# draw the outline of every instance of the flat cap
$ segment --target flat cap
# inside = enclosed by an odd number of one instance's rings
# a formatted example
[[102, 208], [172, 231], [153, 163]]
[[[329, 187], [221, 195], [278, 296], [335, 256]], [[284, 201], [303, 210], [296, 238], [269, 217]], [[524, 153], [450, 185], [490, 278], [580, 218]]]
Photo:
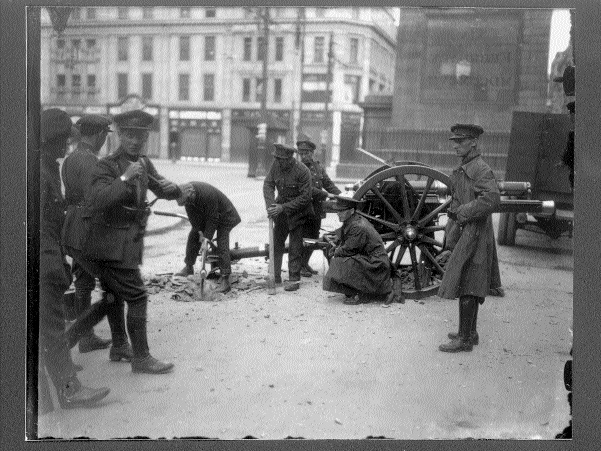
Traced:
[[82, 136], [94, 135], [103, 131], [111, 132], [109, 126], [111, 123], [110, 119], [104, 116], [93, 114], [88, 114], [90, 115], [85, 115], [78, 120], [76, 124], [79, 128], [79, 130]]
[[570, 113], [575, 113], [575, 101], [571, 101], [566, 104], [566, 107]]
[[63, 136], [65, 137], [70, 135], [73, 124], [69, 115], [64, 111], [57, 108], [53, 108], [42, 111], [40, 125], [40, 142], [45, 143], [51, 141], [59, 137]]
[[295, 148], [280, 144], [275, 143], [277, 144], [274, 144], [275, 151], [271, 154], [276, 158], [283, 158], [283, 159], [292, 157], [294, 153], [296, 150]]
[[456, 124], [450, 128], [453, 135], [448, 140], [453, 140], [472, 139], [477, 138], [484, 132], [483, 128], [477, 125], [471, 124]]
[[149, 130], [155, 118], [150, 114], [138, 109], [125, 112], [114, 116], [113, 119], [119, 128], [124, 129], [138, 129]]
[[315, 150], [316, 146], [312, 140], [309, 136], [303, 133], [301, 133], [297, 138], [296, 144], [298, 149], [301, 150]]
[[351, 197], [336, 195], [334, 197], [335, 201], [332, 205], [332, 209], [339, 211], [342, 211], [350, 209], [356, 209], [364, 203], [362, 201], [355, 199]]

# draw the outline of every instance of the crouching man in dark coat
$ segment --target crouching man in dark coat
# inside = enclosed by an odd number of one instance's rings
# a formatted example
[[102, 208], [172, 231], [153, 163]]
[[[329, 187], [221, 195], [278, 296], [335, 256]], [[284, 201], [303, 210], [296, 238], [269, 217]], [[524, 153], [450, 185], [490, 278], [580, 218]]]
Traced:
[[228, 197], [222, 192], [208, 183], [198, 182], [191, 182], [177, 186], [179, 190], [178, 204], [185, 206], [188, 218], [192, 226], [187, 242], [185, 261], [185, 267], [177, 275], [185, 276], [193, 274], [193, 266], [196, 261], [201, 245], [201, 241], [204, 236], [211, 241], [216, 231], [217, 237], [217, 246], [219, 258], [220, 276], [219, 286], [214, 291], [225, 293], [231, 291], [230, 282], [231, 266], [229, 240], [231, 230], [240, 223], [241, 219], [236, 209]]
[[452, 342], [438, 346], [442, 352], [471, 351], [474, 345], [479, 342], [476, 326], [479, 305], [484, 303], [485, 297], [495, 285], [500, 286], [500, 277], [491, 214], [498, 209], [500, 202], [500, 194], [492, 169], [483, 161], [478, 148], [478, 138], [484, 132], [480, 126], [469, 124], [457, 124], [451, 128], [453, 135], [449, 138], [462, 164], [451, 174], [451, 190], [452, 200], [448, 211], [449, 221], [446, 227], [446, 239], [456, 242], [446, 266], [446, 270], [438, 294], [442, 298], [452, 299], [459, 298], [459, 333], [449, 333]]
[[359, 203], [357, 200], [340, 196], [335, 196], [336, 202], [333, 207], [337, 212], [339, 219], [343, 224], [341, 228], [336, 230], [337, 244], [329, 263], [329, 268], [323, 279], [323, 287], [325, 291], [339, 292], [344, 294], [348, 297], [343, 303], [351, 305], [386, 299], [392, 289], [390, 262], [381, 237], [370, 223], [355, 211]]

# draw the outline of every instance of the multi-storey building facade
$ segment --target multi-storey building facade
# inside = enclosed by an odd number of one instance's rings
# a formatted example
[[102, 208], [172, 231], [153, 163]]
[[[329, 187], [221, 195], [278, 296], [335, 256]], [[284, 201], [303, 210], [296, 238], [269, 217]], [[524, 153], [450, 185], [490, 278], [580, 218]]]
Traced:
[[293, 142], [301, 129], [328, 150], [321, 157], [335, 166], [344, 152], [352, 152], [359, 136], [362, 109], [358, 105], [369, 92], [391, 92], [393, 86], [396, 28], [392, 8], [269, 8], [266, 87], [263, 82], [263, 57], [264, 23], [254, 8], [154, 7], [88, 7], [73, 9], [64, 33], [59, 35], [54, 31], [46, 9], [42, 11], [41, 90], [43, 107], [60, 106], [75, 116], [90, 112], [115, 114], [127, 108], [142, 107], [157, 117], [148, 149], [149, 155], [162, 158], [216, 159], [222, 161], [247, 161], [250, 146], [255, 145], [256, 125], [260, 119], [262, 90], [266, 89], [266, 109], [277, 130], [274, 140]]

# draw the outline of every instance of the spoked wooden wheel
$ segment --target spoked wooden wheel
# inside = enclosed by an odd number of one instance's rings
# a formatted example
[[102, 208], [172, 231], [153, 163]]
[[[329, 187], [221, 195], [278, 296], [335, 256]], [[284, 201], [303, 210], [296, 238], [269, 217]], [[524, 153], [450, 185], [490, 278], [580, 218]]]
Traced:
[[450, 180], [448, 176], [425, 165], [404, 165], [382, 170], [374, 174], [363, 182], [353, 195], [355, 199], [363, 201], [363, 205], [358, 209], [358, 213], [365, 217], [375, 228], [382, 238], [393, 269], [393, 276], [401, 278], [403, 295], [407, 298], [418, 299], [436, 294], [444, 273], [444, 266], [449, 253], [443, 251], [444, 233], [447, 216], [446, 212], [451, 202], [449, 192]]

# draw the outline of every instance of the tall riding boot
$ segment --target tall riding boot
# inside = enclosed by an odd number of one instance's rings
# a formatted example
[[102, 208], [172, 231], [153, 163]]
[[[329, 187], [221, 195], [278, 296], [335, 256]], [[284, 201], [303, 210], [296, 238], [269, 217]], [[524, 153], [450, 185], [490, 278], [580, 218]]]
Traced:
[[141, 373], [158, 374], [167, 373], [171, 371], [174, 365], [171, 363], [161, 362], [150, 355], [147, 339], [146, 317], [136, 317], [131, 315], [131, 305], [127, 318], [127, 328], [131, 339], [134, 356], [131, 361], [133, 373]]
[[101, 321], [107, 314], [109, 310], [109, 303], [105, 297], [101, 301], [94, 303], [91, 307], [81, 314], [79, 316], [75, 322], [67, 329], [65, 333], [69, 348], [71, 348], [77, 344], [80, 339], [86, 335], [90, 329]]
[[[477, 298], [474, 309], [474, 317], [472, 325], [471, 336], [472, 341], [473, 345], [479, 345], [479, 336], [476, 327], [477, 318], [478, 310], [479, 303]], [[460, 331], [457, 333], [449, 333], [448, 336], [451, 339], [458, 339], [461, 332]], [[460, 308], [460, 318], [461, 316], [462, 303], [460, 300], [459, 304]], [[461, 325], [458, 326], [461, 327]]]
[[222, 274], [222, 276], [220, 277], [218, 285], [214, 291], [218, 293], [224, 293], [224, 294], [230, 291], [231, 289], [230, 278], [229, 274]]
[[[80, 353], [85, 353], [107, 348], [111, 344], [111, 339], [102, 339], [95, 334], [93, 327], [90, 327], [82, 336], [79, 341], [79, 349]], [[76, 306], [78, 315], [82, 314], [91, 307], [91, 292], [87, 290], [76, 290], [75, 294], [76, 302]]]
[[463, 296], [459, 299], [462, 304], [462, 314], [460, 318], [460, 330], [458, 338], [452, 340], [448, 343], [439, 346], [439, 350], [445, 352], [451, 352], [472, 351], [473, 345], [471, 334], [475, 305], [477, 302], [477, 298], [473, 296]]
[[281, 272], [282, 263], [283, 259], [283, 254], [281, 254], [275, 253], [274, 258], [274, 275], [275, 283], [277, 284], [282, 283]]
[[112, 343], [109, 354], [109, 359], [112, 361], [119, 361], [123, 360], [129, 362], [133, 357], [133, 350], [129, 343], [126, 330], [124, 310], [124, 304], [123, 300], [117, 298], [111, 305], [107, 317], [111, 331]]
[[461, 331], [461, 323], [460, 319], [463, 315], [463, 305], [461, 301], [461, 299], [460, 298], [458, 302], [459, 310], [458, 332], [456, 333], [450, 332], [452, 333], [448, 333], [448, 338], [453, 339], [451, 340], [457, 339], [460, 337]]

